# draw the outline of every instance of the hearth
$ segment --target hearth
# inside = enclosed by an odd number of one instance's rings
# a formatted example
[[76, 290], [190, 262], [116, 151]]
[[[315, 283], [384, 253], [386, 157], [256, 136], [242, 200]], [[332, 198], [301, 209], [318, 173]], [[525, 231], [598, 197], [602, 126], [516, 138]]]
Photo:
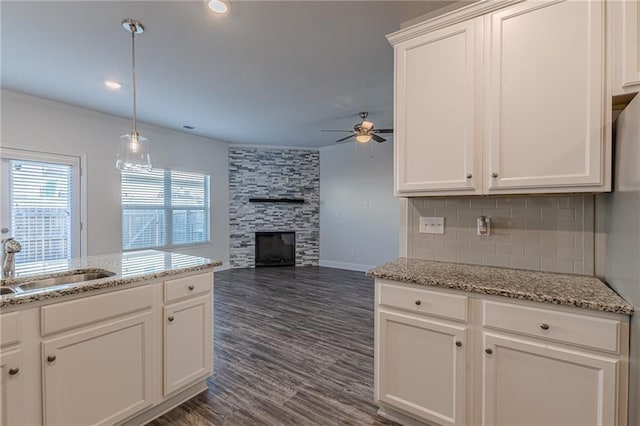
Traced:
[[272, 266], [295, 266], [295, 232], [255, 232], [255, 267]]

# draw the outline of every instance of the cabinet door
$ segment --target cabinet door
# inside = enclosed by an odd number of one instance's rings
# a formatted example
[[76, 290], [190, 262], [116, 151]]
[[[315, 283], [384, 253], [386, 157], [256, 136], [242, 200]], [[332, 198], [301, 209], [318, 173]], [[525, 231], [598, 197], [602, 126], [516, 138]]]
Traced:
[[485, 146], [488, 151], [484, 171], [485, 193], [562, 192], [585, 190], [602, 191], [609, 190], [610, 183], [605, 163], [610, 160], [610, 91], [605, 70], [605, 13], [603, 1], [527, 1], [485, 16], [485, 62], [487, 69], [485, 104]]
[[433, 321], [419, 316], [398, 314], [379, 310], [378, 375], [379, 379], [378, 400], [421, 419], [443, 425], [463, 425], [465, 412], [466, 378], [466, 328], [462, 326], [457, 327]]
[[449, 193], [459, 195], [480, 193], [481, 187], [479, 140], [481, 131], [477, 127], [480, 121], [478, 117], [482, 62], [481, 47], [482, 22], [479, 18], [428, 33], [396, 45], [395, 104], [395, 125], [394, 148], [396, 193], [404, 195], [418, 195], [422, 192], [434, 192], [438, 195]]
[[149, 312], [74, 333], [67, 333], [60, 337], [44, 340], [42, 344], [43, 372], [44, 422], [48, 425], [79, 425], [112, 424], [124, 419], [153, 404], [153, 368], [151, 360], [153, 356], [152, 335], [152, 316]]
[[485, 334], [484, 339], [483, 381], [484, 425], [528, 425], [565, 426], [616, 425], [616, 399], [618, 359], [554, 347], [549, 345], [521, 339]]
[[[630, 86], [640, 85], [640, 8], [637, 0], [619, 0], [614, 2], [620, 7], [621, 17], [621, 21], [617, 23], [621, 25], [621, 38], [619, 47], [621, 50], [622, 87], [626, 89]], [[635, 87], [633, 91], [637, 91], [639, 87]]]
[[22, 362], [20, 350], [10, 350], [0, 353], [0, 425], [5, 426], [23, 424], [22, 415], [23, 406], [22, 402], [24, 395], [21, 374]]
[[165, 396], [198, 379], [209, 376], [213, 370], [213, 334], [212, 295], [203, 296], [165, 307], [164, 352], [164, 392]]

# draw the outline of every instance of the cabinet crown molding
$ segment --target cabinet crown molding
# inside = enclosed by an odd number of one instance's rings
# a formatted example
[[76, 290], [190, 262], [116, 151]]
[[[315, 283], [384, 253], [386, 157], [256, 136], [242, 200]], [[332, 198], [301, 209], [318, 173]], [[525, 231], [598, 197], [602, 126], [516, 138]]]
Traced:
[[387, 35], [387, 39], [392, 46], [402, 42], [447, 26], [465, 21], [506, 7], [523, 1], [525, 0], [480, 0], [462, 8], [434, 17]]

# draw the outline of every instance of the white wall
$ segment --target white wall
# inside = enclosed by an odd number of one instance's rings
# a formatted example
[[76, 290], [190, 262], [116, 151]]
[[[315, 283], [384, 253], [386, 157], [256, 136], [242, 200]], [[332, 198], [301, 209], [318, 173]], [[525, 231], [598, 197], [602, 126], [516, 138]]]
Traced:
[[[87, 255], [93, 255], [121, 252], [120, 172], [114, 167], [120, 135], [130, 133], [132, 124], [130, 120], [2, 89], [1, 110], [1, 145], [7, 147], [78, 156], [86, 155], [87, 209], [85, 228], [87, 232]], [[228, 160], [228, 144], [139, 122], [139, 132], [149, 139], [152, 163], [157, 168], [172, 168], [209, 174], [211, 178], [211, 245], [182, 249], [181, 252], [221, 260], [228, 264], [229, 257]]]
[[640, 264], [637, 257], [640, 249], [640, 95], [636, 97], [619, 116], [616, 128], [616, 135], [614, 173], [614, 189], [612, 193], [597, 195], [596, 200], [596, 274], [605, 280], [610, 286], [635, 307], [636, 313], [631, 320], [630, 374], [629, 391], [629, 425], [640, 425], [640, 339]]
[[364, 145], [348, 143], [320, 149], [320, 265], [357, 270], [365, 270], [398, 257], [398, 232], [400, 201], [393, 197], [393, 148], [392, 141], [379, 144], [374, 142]]

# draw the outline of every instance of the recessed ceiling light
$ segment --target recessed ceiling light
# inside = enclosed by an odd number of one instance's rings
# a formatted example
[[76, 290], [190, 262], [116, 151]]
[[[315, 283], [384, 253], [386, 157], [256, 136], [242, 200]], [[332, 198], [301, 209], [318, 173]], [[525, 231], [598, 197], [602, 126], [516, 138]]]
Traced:
[[227, 3], [222, 0], [209, 0], [208, 2], [208, 6], [212, 11], [216, 13], [223, 14], [227, 12], [228, 11], [228, 7]]
[[119, 89], [122, 87], [122, 83], [116, 81], [110, 80], [106, 80], [104, 83], [108, 88], [113, 89]]

